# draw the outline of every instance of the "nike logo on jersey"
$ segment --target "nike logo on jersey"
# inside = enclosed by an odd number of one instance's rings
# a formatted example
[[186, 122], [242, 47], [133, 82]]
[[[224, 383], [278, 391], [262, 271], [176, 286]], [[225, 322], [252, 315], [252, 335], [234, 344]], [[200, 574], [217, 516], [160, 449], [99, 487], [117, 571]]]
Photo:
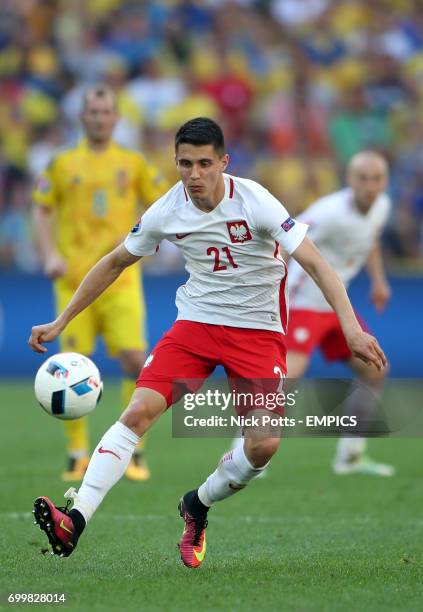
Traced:
[[203, 560], [205, 556], [206, 552], [206, 536], [204, 535], [203, 543], [201, 548], [198, 552], [194, 546], [194, 554], [198, 562], [201, 563]]
[[184, 238], [192, 234], [190, 233], [186, 233], [184, 234], [176, 234], [176, 238], [179, 239], [179, 240]]
[[104, 447], [100, 447], [98, 450], [99, 453], [101, 454], [108, 453], [113, 455], [120, 460], [121, 460], [121, 457], [115, 452], [111, 450], [105, 449], [102, 448]]
[[72, 530], [67, 528], [64, 523], [64, 520], [62, 519], [59, 526], [60, 526], [60, 528], [69, 533], [72, 534]]

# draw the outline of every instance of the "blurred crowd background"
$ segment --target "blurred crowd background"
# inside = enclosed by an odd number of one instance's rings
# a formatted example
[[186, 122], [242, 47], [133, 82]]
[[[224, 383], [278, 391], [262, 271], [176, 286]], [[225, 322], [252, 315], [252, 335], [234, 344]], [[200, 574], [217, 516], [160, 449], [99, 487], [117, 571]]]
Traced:
[[[225, 130], [232, 174], [257, 179], [269, 188], [296, 215], [315, 199], [343, 185], [345, 165], [352, 154], [364, 148], [376, 149], [387, 157], [391, 168], [390, 191], [395, 206], [383, 243], [389, 265], [411, 270], [422, 269], [423, 256], [423, 0], [408, 0], [136, 0], [0, 0], [0, 268], [37, 272], [40, 268], [31, 229], [31, 187], [34, 179], [58, 150], [75, 142], [80, 135], [78, 116], [84, 87], [95, 82], [106, 82], [117, 90], [121, 118], [114, 135], [121, 144], [140, 149], [172, 181], [177, 180], [173, 158], [173, 136], [180, 124], [196, 115], [210, 116], [218, 120]], [[181, 261], [165, 249], [163, 257], [149, 264], [153, 274], [179, 268]]]

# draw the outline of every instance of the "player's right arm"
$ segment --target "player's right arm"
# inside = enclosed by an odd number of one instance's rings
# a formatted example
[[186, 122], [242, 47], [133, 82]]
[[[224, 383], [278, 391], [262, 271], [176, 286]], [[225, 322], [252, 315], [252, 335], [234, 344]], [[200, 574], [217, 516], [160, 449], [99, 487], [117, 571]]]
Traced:
[[47, 350], [42, 343], [49, 342], [55, 339], [73, 318], [88, 306], [115, 281], [125, 268], [137, 262], [141, 257], [131, 254], [122, 243], [115, 249], [100, 260], [87, 274], [81, 283], [64, 311], [53, 321], [46, 324], [35, 326], [32, 329], [29, 344], [32, 349], [37, 352], [46, 352]]
[[158, 250], [158, 246], [164, 236], [160, 229], [161, 217], [161, 201], [167, 199], [164, 197], [152, 206], [148, 210], [132, 229], [125, 241], [96, 263], [87, 274], [79, 286], [66, 308], [55, 320], [50, 323], [33, 327], [29, 342], [32, 349], [37, 352], [47, 352], [42, 343], [53, 341], [74, 317], [87, 307], [117, 279], [124, 269], [140, 260], [142, 256], [152, 255]]
[[50, 278], [54, 279], [65, 275], [67, 270], [67, 266], [65, 261], [57, 250], [55, 238], [56, 220], [56, 212], [59, 200], [59, 196], [57, 186], [58, 159], [57, 157], [52, 160], [48, 166], [39, 177], [33, 190], [32, 197], [34, 203], [33, 212], [33, 222], [37, 241], [42, 261], [45, 274]]
[[49, 208], [34, 203], [33, 212], [33, 221], [37, 242], [43, 265], [44, 273], [51, 279], [57, 278], [65, 275], [67, 270], [66, 262], [61, 256], [56, 249], [54, 236], [55, 230], [54, 212]]

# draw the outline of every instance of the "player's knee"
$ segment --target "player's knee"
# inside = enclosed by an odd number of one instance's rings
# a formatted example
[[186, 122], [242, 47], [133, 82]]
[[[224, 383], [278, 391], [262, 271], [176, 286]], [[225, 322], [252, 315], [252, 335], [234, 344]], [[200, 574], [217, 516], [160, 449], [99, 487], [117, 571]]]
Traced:
[[135, 404], [132, 402], [122, 414], [119, 420], [130, 429], [140, 435], [139, 431], [140, 431], [145, 420], [147, 408], [146, 404], [143, 402], [139, 402]]
[[388, 374], [389, 368], [387, 367], [380, 370], [373, 366], [361, 372], [360, 379], [366, 384], [370, 387], [379, 387], [382, 385]]
[[122, 414], [120, 418], [121, 422], [140, 436], [144, 434], [158, 417], [166, 408], [166, 403], [163, 397], [157, 394], [153, 397], [149, 396], [151, 395], [147, 390], [147, 394], [141, 394], [142, 390], [136, 390], [127, 408]]
[[280, 442], [280, 438], [266, 438], [260, 439], [250, 438], [246, 438], [245, 443], [245, 449], [246, 455], [253, 467], [257, 468], [262, 467], [267, 464], [272, 457], [277, 452]]
[[120, 360], [122, 369], [125, 375], [132, 377], [137, 377], [144, 363], [145, 357], [144, 353], [140, 351], [136, 350], [129, 350], [127, 351], [121, 351], [120, 356]]

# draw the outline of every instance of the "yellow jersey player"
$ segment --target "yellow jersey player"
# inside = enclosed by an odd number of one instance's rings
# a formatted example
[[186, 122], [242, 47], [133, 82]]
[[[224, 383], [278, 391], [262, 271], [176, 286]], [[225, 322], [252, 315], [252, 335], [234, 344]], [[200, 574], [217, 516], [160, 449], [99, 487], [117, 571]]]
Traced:
[[[57, 312], [61, 312], [88, 270], [104, 255], [120, 243], [127, 230], [139, 213], [140, 206], [147, 207], [161, 196], [168, 188], [156, 169], [147, 163], [140, 153], [122, 148], [112, 141], [112, 132], [117, 119], [116, 100], [113, 91], [107, 87], [99, 85], [88, 90], [84, 96], [81, 118], [85, 136], [74, 148], [66, 150], [56, 156], [38, 180], [33, 193], [34, 207], [34, 222], [45, 272], [54, 282], [54, 292]], [[127, 269], [118, 282], [77, 318], [60, 338], [60, 351], [75, 351], [89, 356], [94, 350], [97, 335], [102, 335], [110, 355], [119, 358], [123, 374], [122, 387], [122, 401], [125, 406], [132, 394], [136, 379], [145, 359], [144, 308], [139, 268], [135, 267]], [[85, 419], [65, 422], [69, 459], [68, 469], [62, 475], [63, 480], [78, 480], [83, 477], [88, 461], [88, 433]], [[127, 477], [134, 480], [147, 480], [150, 474], [141, 447], [137, 451], [126, 473]]]

